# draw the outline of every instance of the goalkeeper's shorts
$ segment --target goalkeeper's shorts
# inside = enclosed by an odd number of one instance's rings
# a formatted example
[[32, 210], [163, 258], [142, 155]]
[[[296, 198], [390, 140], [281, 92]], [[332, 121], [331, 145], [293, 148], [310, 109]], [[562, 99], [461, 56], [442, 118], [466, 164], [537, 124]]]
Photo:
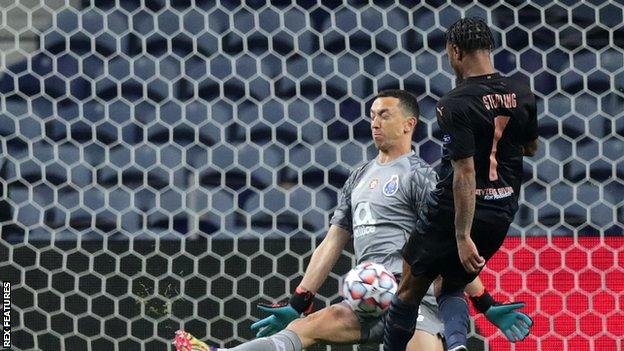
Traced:
[[[437, 304], [432, 304], [430, 299], [423, 299], [419, 309], [416, 329], [426, 332], [433, 335], [439, 335], [442, 337], [444, 329], [443, 323], [441, 321], [438, 317], [438, 311]], [[361, 316], [354, 312], [359, 322], [361, 330], [361, 337], [360, 344], [373, 343], [377, 345], [383, 341], [383, 334], [386, 312], [382, 316], [374, 317], [367, 317]], [[347, 302], [342, 302], [345, 306], [349, 306]], [[435, 301], [434, 297], [431, 298]]]

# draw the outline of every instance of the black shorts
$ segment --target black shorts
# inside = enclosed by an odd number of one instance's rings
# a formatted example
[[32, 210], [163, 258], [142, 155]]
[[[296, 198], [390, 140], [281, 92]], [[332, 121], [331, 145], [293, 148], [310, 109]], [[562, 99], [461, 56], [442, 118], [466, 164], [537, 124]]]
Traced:
[[[454, 224], [454, 213], [447, 211], [430, 210], [425, 217], [419, 220], [414, 231], [403, 248], [402, 253], [405, 260], [410, 264], [413, 276], [424, 275], [435, 276], [440, 275], [448, 281], [463, 285], [472, 281], [478, 274], [471, 274], [465, 271], [458, 255]], [[479, 211], [475, 216], [471, 230], [471, 237], [482, 257], [487, 261], [493, 256], [503, 243], [511, 223], [509, 216], [492, 211]]]

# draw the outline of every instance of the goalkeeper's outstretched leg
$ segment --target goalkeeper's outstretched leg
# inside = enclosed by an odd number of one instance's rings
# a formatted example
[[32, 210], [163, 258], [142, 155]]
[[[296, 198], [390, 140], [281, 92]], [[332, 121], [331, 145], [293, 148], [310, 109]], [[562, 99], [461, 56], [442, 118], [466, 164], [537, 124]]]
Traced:
[[[338, 344], [380, 344], [383, 331], [383, 317], [377, 317], [364, 318], [357, 316], [347, 304], [339, 303], [320, 310], [305, 317], [296, 320], [290, 323], [285, 330], [271, 336], [259, 338], [227, 350], [236, 351], [300, 351], [317, 343]], [[442, 326], [435, 315], [435, 310], [428, 307], [420, 310], [419, 318], [423, 321], [420, 325], [421, 329], [416, 331], [406, 350], [412, 351], [443, 351], [443, 346], [441, 337]], [[210, 349], [209, 346], [199, 341], [201, 345], [194, 349], [180, 347], [176, 342], [176, 350], [181, 351], [209, 351], [222, 349]], [[199, 342], [186, 332], [184, 335], [192, 338], [194, 343]]]

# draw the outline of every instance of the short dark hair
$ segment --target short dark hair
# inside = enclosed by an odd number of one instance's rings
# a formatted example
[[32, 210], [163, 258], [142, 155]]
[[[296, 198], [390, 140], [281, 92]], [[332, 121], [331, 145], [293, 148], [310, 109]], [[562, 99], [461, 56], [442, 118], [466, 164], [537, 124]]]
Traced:
[[494, 47], [494, 39], [491, 31], [484, 19], [477, 17], [472, 17], [468, 18], [463, 18], [457, 21], [449, 27], [446, 33], [446, 41], [447, 43], [456, 45], [460, 50], [467, 52], [472, 52], [478, 50], [492, 50]]
[[384, 90], [378, 93], [375, 98], [392, 97], [398, 99], [400, 106], [407, 114], [412, 116], [418, 120], [419, 114], [419, 108], [417, 99], [415, 95], [405, 90], [395, 89], [391, 89], [387, 90]]

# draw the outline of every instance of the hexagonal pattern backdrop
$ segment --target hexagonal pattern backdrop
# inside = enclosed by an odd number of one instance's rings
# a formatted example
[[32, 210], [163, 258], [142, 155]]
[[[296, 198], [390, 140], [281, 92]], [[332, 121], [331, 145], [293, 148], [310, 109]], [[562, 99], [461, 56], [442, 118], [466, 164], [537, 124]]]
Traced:
[[[525, 300], [537, 326], [529, 340], [512, 347], [480, 317], [471, 325], [471, 349], [617, 350], [624, 347], [623, 283], [624, 185], [624, 4], [611, 1], [474, 1], [299, 1], [123, 0], [1, 0], [0, 33], [0, 279], [13, 282], [13, 347], [22, 350], [168, 350], [173, 332], [182, 327], [215, 344], [231, 346], [253, 337], [248, 326], [257, 319], [256, 302], [286, 299], [298, 281], [313, 250], [326, 231], [338, 191], [353, 167], [374, 154], [366, 112], [372, 95], [384, 88], [407, 88], [419, 96], [422, 115], [414, 143], [423, 159], [437, 165], [442, 147], [433, 111], [436, 101], [455, 84], [444, 51], [444, 29], [461, 16], [482, 16], [493, 27], [498, 46], [493, 55], [497, 70], [529, 81], [538, 98], [540, 149], [538, 156], [526, 161], [522, 204], [506, 244], [485, 273], [486, 283], [500, 299]], [[352, 250], [347, 250], [320, 293], [319, 306], [338, 300], [339, 277], [352, 266]]]

